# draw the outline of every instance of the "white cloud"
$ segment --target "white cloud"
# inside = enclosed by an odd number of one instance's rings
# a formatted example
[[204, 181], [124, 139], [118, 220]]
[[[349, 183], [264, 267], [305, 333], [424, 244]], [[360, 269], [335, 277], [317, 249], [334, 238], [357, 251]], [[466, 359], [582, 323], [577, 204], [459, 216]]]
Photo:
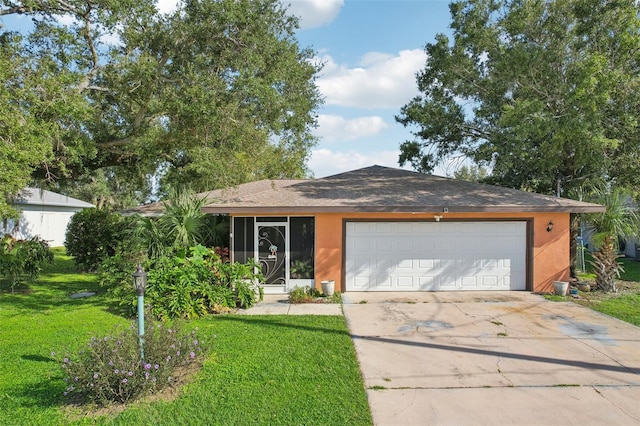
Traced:
[[[396, 168], [399, 168], [398, 161], [400, 151], [381, 151], [365, 153], [353, 151], [343, 152], [337, 152], [324, 149], [317, 149], [312, 152], [311, 158], [308, 163], [308, 168], [314, 172], [314, 177], [318, 178], [374, 165], [378, 165]], [[402, 167], [409, 170], [408, 166]]]
[[380, 116], [372, 116], [360, 117], [348, 120], [340, 116], [334, 115], [320, 114], [318, 117], [318, 127], [314, 133], [317, 136], [322, 138], [324, 142], [332, 142], [338, 140], [353, 140], [365, 137], [373, 136], [388, 128], [388, 124]]
[[331, 56], [324, 56], [322, 60], [325, 65], [317, 84], [328, 105], [363, 108], [398, 108], [405, 104], [418, 93], [415, 77], [416, 72], [424, 68], [426, 55], [422, 49], [402, 50], [396, 55], [374, 52], [367, 53], [360, 60], [359, 67], [351, 68], [336, 63]]
[[79, 22], [74, 16], [69, 14], [64, 14], [66, 15], [56, 15], [55, 18], [57, 22], [61, 24], [66, 26], [70, 26], [75, 24], [79, 24]]
[[178, 6], [179, 0], [158, 0], [156, 5], [158, 10], [161, 14], [168, 14], [173, 12], [177, 10]]
[[317, 28], [331, 23], [338, 15], [344, 4], [344, 0], [281, 0], [282, 4], [288, 7], [288, 11], [290, 15], [298, 16], [300, 19], [300, 28], [303, 29]]

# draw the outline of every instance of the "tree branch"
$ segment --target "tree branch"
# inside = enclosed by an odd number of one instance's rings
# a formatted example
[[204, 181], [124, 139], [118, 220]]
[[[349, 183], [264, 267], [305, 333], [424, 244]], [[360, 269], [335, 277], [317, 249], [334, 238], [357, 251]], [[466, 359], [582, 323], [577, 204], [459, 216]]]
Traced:
[[127, 138], [116, 139], [111, 141], [105, 142], [96, 142], [96, 147], [99, 149], [109, 149], [111, 148], [124, 146], [132, 142], [132, 137], [125, 137]]

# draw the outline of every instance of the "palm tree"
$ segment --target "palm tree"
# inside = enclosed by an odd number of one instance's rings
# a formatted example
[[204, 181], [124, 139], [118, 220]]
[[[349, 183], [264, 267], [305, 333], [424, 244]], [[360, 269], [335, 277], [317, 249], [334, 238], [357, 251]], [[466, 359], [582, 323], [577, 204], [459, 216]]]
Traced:
[[615, 279], [620, 277], [620, 272], [624, 272], [621, 264], [617, 262], [618, 254], [618, 240], [638, 235], [640, 220], [637, 209], [632, 202], [633, 198], [629, 193], [620, 188], [598, 188], [593, 191], [591, 200], [606, 207], [606, 212], [589, 215], [587, 219], [587, 224], [594, 233], [592, 241], [597, 250], [593, 253], [594, 259], [591, 263], [595, 269], [596, 277], [596, 286], [606, 292], [617, 291]]
[[206, 221], [206, 214], [202, 212], [202, 208], [206, 202], [206, 198], [199, 198], [188, 190], [171, 190], [169, 194], [168, 200], [162, 203], [166, 212], [159, 218], [159, 228], [164, 231], [173, 246], [180, 248], [186, 248], [201, 242], [203, 235], [202, 235]]
[[158, 218], [144, 217], [140, 219], [135, 231], [135, 235], [147, 249], [149, 259], [156, 259], [168, 255], [175, 249], [187, 248], [202, 242], [203, 232], [206, 227], [206, 215], [201, 210], [206, 200], [198, 197], [188, 190], [171, 190], [168, 199], [162, 202], [164, 213]]

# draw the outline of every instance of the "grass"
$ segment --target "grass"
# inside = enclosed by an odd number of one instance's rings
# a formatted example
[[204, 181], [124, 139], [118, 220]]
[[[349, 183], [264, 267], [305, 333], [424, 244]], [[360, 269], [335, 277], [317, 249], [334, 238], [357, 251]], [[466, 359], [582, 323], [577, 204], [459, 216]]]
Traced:
[[[623, 257], [618, 259], [618, 262], [621, 263], [624, 270], [621, 274], [620, 279], [621, 281], [640, 282], [640, 262], [627, 258]], [[595, 275], [592, 271], [592, 267], [590, 263], [593, 259], [590, 253], [586, 251], [585, 256], [585, 261], [586, 271], [578, 273], [579, 278], [589, 281], [595, 279]]]
[[640, 292], [633, 294], [629, 294], [616, 297], [599, 300], [589, 300], [578, 302], [590, 308], [617, 318], [640, 327]]
[[198, 321], [200, 330], [216, 337], [212, 340], [216, 355], [206, 364], [198, 377], [177, 400], [170, 403], [143, 404], [128, 410], [107, 424], [175, 424], [181, 419], [189, 424], [216, 424], [225, 425], [270, 424], [286, 425], [299, 424], [371, 424], [365, 393], [353, 350], [343, 317], [246, 316], [229, 315]]
[[[73, 273], [73, 262], [60, 250], [56, 250], [56, 263], [47, 266], [40, 279], [27, 288], [21, 286], [14, 295], [7, 293], [8, 283], [3, 283], [0, 303], [0, 424], [6, 425], [37, 424], [64, 424], [64, 418], [59, 408], [63, 403], [62, 394], [64, 387], [60, 368], [51, 356], [51, 352], [67, 348], [78, 349], [82, 343], [87, 342], [94, 333], [111, 329], [114, 325], [128, 322], [119, 313], [117, 305], [102, 295], [93, 275]], [[81, 291], [96, 291], [98, 296], [84, 299], [70, 299], [68, 295]]]
[[[76, 417], [81, 411], [67, 408], [61, 394], [65, 388], [60, 368], [51, 356], [51, 351], [77, 350], [92, 337], [109, 333], [118, 324], [129, 324], [116, 303], [105, 295], [97, 285], [94, 275], [75, 273], [70, 259], [58, 249], [55, 264], [48, 267], [39, 280], [15, 295], [0, 292], [0, 425], [104, 424], [109, 425], [151, 424], [157, 425], [242, 424], [372, 424], [371, 418], [353, 346], [343, 316], [249, 316], [231, 315], [210, 317], [189, 323], [189, 327], [199, 327], [211, 350], [202, 370], [193, 377], [192, 382], [169, 398], [154, 399], [133, 404], [120, 412], [116, 410], [101, 417]], [[70, 299], [69, 294], [92, 290], [97, 296], [81, 299]]]
[[[562, 301], [571, 300], [582, 305], [638, 326], [640, 326], [640, 262], [627, 258], [621, 258], [617, 260], [622, 264], [624, 269], [617, 283], [618, 292], [612, 293], [605, 293], [601, 291], [580, 292], [579, 297], [575, 298], [565, 296], [545, 295], [547, 300]], [[585, 253], [586, 271], [578, 274], [578, 278], [591, 284], [592, 290], [595, 286], [595, 274], [592, 273], [592, 268], [589, 262], [593, 259], [589, 253]]]

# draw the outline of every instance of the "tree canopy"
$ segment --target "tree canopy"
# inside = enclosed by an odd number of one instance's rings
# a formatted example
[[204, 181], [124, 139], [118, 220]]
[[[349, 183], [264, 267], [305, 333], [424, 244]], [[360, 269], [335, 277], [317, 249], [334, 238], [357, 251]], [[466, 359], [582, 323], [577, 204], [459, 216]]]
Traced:
[[22, 15], [31, 18], [30, 28], [13, 32], [0, 23], [1, 60], [0, 65], [0, 137], [3, 141], [0, 163], [0, 190], [9, 195], [31, 178], [71, 190], [118, 195], [132, 203], [146, 198], [154, 184], [161, 189], [188, 183], [197, 192], [262, 178], [301, 177], [307, 173], [305, 162], [315, 141], [310, 131], [316, 124], [316, 110], [321, 101], [315, 82], [320, 65], [313, 62], [314, 51], [299, 46], [294, 34], [298, 24], [276, 0], [183, 0], [172, 14], [159, 14], [152, 0], [1, 0], [0, 17]]
[[437, 165], [453, 156], [463, 156], [491, 170], [491, 181], [501, 185], [547, 193], [560, 192], [564, 195], [588, 182], [601, 181], [627, 186], [640, 183], [640, 40], [639, 6], [634, 0], [578, 0], [556, 1], [530, 0], [464, 0], [451, 3], [453, 39], [440, 34], [433, 43], [426, 44], [427, 64], [416, 77], [420, 94], [403, 107], [396, 120], [406, 126], [416, 126], [415, 139], [401, 144], [400, 164], [410, 163], [417, 171], [430, 172]]

